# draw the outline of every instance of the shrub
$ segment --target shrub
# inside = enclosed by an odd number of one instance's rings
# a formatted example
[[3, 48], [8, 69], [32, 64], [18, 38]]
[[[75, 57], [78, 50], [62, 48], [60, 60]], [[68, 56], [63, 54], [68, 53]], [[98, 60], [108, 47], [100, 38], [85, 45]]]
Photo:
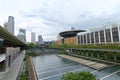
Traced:
[[96, 80], [96, 77], [92, 74], [90, 72], [86, 72], [85, 71], [81, 72], [73, 72], [75, 73], [71, 72], [67, 73], [62, 76], [62, 80]]

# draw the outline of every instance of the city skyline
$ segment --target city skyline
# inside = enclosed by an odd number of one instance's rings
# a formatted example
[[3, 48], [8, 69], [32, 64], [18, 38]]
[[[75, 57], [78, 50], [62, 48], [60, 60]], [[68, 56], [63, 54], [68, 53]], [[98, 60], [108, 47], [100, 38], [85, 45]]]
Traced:
[[20, 27], [21, 28], [27, 29], [26, 30], [27, 41], [29, 42], [31, 41], [30, 37], [31, 37], [30, 33], [32, 32], [36, 32], [36, 40], [39, 37], [37, 37], [40, 33], [42, 35], [44, 40], [56, 40], [57, 38], [57, 34], [62, 31], [67, 30], [68, 30], [72, 27], [74, 27], [77, 29], [90, 29], [90, 27], [93, 27], [98, 25], [103, 24], [114, 21], [120, 21], [120, 15], [119, 17], [120, 12], [119, 5], [120, 1], [118, 0], [96, 0], [83, 0], [60, 0], [35, 0], [37, 1], [31, 0], [25, 0], [27, 1], [22, 0], [18, 1], [14, 0], [11, 1], [5, 0], [0, 3], [0, 9], [2, 10], [0, 14], [1, 15], [0, 24], [0, 25], [4, 26], [2, 25], [7, 21], [8, 17], [9, 16], [13, 16], [15, 19], [15, 35], [17, 35]]
[[0, 80], [40, 80], [80, 80], [78, 79], [87, 80], [85, 79], [94, 80], [120, 80], [120, 4], [120, 0], [1, 0], [0, 7], [1, 10], [0, 15]]

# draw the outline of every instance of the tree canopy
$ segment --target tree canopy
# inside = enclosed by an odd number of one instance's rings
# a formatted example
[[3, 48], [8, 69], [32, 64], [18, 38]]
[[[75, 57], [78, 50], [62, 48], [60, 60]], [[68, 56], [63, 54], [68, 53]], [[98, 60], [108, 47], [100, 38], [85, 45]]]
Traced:
[[35, 48], [35, 44], [33, 43], [29, 43], [28, 46], [29, 49], [31, 49]]

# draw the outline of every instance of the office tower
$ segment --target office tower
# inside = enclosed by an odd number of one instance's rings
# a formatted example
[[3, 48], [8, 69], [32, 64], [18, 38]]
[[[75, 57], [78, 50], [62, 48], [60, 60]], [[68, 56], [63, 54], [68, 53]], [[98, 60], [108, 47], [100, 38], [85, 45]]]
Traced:
[[4, 26], [6, 30], [10, 32], [10, 33], [14, 35], [14, 17], [13, 16], [9, 16], [8, 18], [8, 22], [5, 23]]
[[26, 30], [24, 29], [19, 29], [19, 32], [18, 37], [21, 41], [26, 42]]
[[35, 43], [35, 32], [31, 32], [31, 42], [34, 43]]
[[38, 44], [43, 44], [43, 40], [42, 35], [39, 35], [38, 38]]

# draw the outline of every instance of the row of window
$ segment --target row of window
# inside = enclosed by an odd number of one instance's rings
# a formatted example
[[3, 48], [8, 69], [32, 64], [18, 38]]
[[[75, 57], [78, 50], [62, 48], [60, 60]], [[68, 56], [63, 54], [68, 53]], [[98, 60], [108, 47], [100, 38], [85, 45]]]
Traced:
[[93, 32], [82, 34], [78, 36], [78, 44], [83, 44], [96, 43], [105, 43], [109, 42], [107, 43], [114, 42], [119, 42], [119, 27], [115, 27], [111, 28], [110, 30], [110, 28], [103, 30]]

